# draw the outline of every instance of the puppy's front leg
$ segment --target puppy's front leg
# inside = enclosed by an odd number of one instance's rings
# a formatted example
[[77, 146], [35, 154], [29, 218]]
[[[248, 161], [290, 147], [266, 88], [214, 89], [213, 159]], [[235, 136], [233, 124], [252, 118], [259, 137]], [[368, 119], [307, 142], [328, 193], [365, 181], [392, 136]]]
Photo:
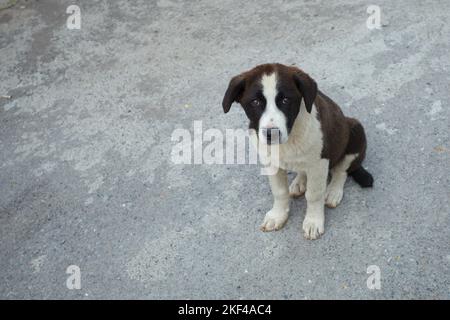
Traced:
[[324, 210], [324, 205], [328, 172], [328, 160], [323, 159], [306, 170], [307, 176], [307, 184], [306, 191], [307, 209], [305, 218], [303, 222], [303, 228], [305, 239], [316, 239], [324, 233], [324, 225], [325, 221]]
[[278, 169], [277, 173], [273, 175], [269, 175], [269, 180], [274, 200], [273, 208], [265, 215], [264, 221], [260, 228], [263, 232], [278, 230], [282, 228], [288, 217], [289, 209], [289, 192], [287, 176], [286, 170]]

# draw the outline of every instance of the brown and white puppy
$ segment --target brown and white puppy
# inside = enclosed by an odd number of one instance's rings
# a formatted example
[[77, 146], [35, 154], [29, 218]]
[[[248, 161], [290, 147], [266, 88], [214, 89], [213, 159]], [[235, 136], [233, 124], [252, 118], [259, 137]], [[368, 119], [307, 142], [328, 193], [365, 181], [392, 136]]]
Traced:
[[[303, 224], [304, 235], [308, 239], [315, 239], [324, 233], [324, 205], [335, 208], [343, 198], [343, 188], [348, 174], [363, 187], [372, 187], [373, 177], [361, 166], [366, 150], [366, 139], [363, 127], [357, 119], [345, 117], [338, 105], [317, 89], [317, 84], [312, 78], [297, 67], [278, 64], [265, 64], [258, 66], [231, 79], [222, 104], [226, 114], [234, 101], [240, 103], [250, 121], [249, 127], [263, 143], [279, 145], [279, 169], [276, 174], [269, 176], [269, 180], [274, 199], [273, 207], [266, 215], [261, 228], [264, 232], [281, 229], [288, 217], [290, 196], [300, 196], [305, 194], [307, 202], [306, 215]], [[286, 170], [297, 171], [297, 175], [289, 187]], [[327, 184], [329, 172], [332, 180]]]

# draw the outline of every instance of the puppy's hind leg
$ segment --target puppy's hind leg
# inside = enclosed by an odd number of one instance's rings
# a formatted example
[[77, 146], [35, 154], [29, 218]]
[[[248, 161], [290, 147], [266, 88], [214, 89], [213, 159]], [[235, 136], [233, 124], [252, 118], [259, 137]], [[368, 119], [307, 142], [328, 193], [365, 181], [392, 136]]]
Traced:
[[327, 187], [325, 203], [328, 207], [333, 208], [337, 207], [341, 201], [343, 197], [343, 190], [347, 177], [347, 170], [358, 156], [358, 154], [352, 154], [350, 155], [346, 155], [342, 161], [340, 162], [330, 170], [331, 174], [331, 180]]
[[299, 197], [303, 196], [306, 191], [306, 173], [303, 171], [299, 171], [289, 187], [289, 195], [292, 197]]
[[350, 129], [350, 134], [348, 144], [345, 151], [345, 155], [341, 162], [339, 163], [331, 169], [331, 180], [327, 188], [326, 201], [326, 206], [333, 208], [337, 206], [341, 202], [343, 195], [343, 190], [347, 175], [351, 175], [361, 187], [370, 187], [373, 183], [373, 178], [361, 165], [361, 164], [365, 157], [366, 147], [366, 138], [364, 129], [360, 122], [353, 118], [346, 118], [348, 124]]

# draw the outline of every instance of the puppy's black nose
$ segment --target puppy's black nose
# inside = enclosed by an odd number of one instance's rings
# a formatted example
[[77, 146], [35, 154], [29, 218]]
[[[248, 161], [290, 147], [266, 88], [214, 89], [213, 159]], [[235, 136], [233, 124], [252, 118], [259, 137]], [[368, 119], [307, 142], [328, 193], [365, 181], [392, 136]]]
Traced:
[[268, 144], [276, 144], [280, 142], [280, 136], [281, 134], [279, 128], [275, 128], [277, 127], [273, 128], [262, 128], [262, 132], [263, 136], [265, 136], [267, 143]]

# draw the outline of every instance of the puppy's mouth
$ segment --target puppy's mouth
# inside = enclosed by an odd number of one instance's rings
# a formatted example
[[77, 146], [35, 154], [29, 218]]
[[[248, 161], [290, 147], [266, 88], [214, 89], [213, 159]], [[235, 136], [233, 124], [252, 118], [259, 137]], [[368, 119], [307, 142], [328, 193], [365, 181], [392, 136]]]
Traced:
[[278, 128], [275, 127], [271, 128], [262, 128], [260, 129], [260, 133], [259, 135], [261, 140], [268, 145], [273, 145], [282, 144], [286, 142], [287, 141], [287, 137], [286, 136], [282, 134], [281, 130]]

